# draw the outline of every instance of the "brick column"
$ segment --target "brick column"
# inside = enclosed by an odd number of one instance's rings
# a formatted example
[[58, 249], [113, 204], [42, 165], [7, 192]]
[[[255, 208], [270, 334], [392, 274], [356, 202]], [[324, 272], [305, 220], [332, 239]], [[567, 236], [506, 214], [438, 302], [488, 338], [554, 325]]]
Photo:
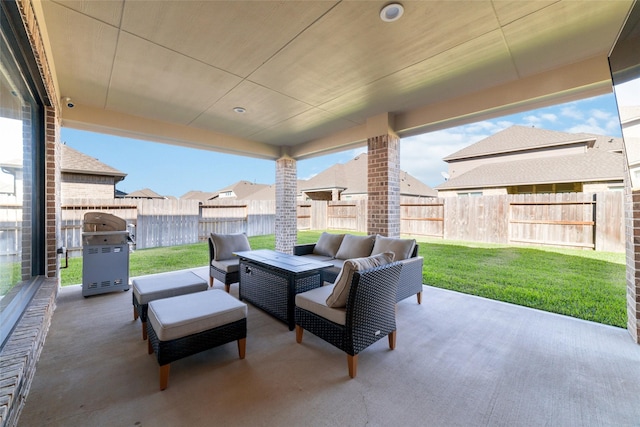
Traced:
[[296, 199], [297, 183], [297, 175], [296, 160], [288, 157], [282, 157], [276, 161], [276, 209], [275, 228], [276, 250], [285, 253], [293, 254], [293, 247], [297, 241], [297, 203]]
[[61, 244], [61, 226], [58, 220], [61, 216], [60, 185], [61, 187], [61, 148], [59, 143], [60, 125], [56, 112], [54, 108], [46, 108], [45, 113], [45, 188], [46, 206], [45, 219], [46, 227], [44, 231], [46, 235], [45, 255], [46, 259], [46, 271], [45, 275], [48, 277], [58, 277], [59, 269], [59, 256], [56, 251]]
[[640, 190], [632, 191], [628, 189], [625, 195], [625, 218], [626, 262], [627, 305], [627, 317], [628, 315], [627, 329], [635, 342], [640, 344]]
[[623, 151], [624, 156], [625, 178], [625, 196], [624, 205], [626, 269], [627, 301], [627, 328], [632, 338], [636, 343], [640, 344], [640, 190], [633, 190], [631, 185], [630, 172], [628, 168], [626, 141], [624, 141], [625, 147]]
[[368, 138], [368, 193], [367, 226], [368, 234], [379, 234], [390, 237], [400, 237], [400, 141], [398, 137], [392, 134], [388, 134]]

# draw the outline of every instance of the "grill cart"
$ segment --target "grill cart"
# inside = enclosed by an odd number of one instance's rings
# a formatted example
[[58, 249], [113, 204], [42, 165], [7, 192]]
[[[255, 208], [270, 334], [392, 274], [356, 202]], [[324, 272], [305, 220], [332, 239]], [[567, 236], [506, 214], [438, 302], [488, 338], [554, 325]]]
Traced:
[[82, 293], [83, 297], [120, 290], [129, 291], [129, 234], [125, 220], [110, 214], [99, 212], [88, 212], [84, 216], [82, 239], [83, 243], [83, 272]]

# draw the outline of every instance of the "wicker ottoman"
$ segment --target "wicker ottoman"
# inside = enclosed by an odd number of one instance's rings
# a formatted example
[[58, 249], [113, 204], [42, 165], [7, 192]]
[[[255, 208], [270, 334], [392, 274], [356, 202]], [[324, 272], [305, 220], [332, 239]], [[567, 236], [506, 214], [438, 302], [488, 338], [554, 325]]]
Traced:
[[143, 340], [147, 340], [147, 326], [146, 328], [148, 303], [154, 300], [187, 294], [207, 290], [208, 288], [206, 281], [190, 271], [173, 272], [164, 273], [138, 278], [132, 280], [133, 290], [132, 296], [133, 302], [133, 310], [134, 320], [140, 317], [142, 324], [142, 334]]
[[150, 355], [155, 352], [160, 369], [160, 390], [167, 388], [170, 363], [180, 359], [217, 346], [237, 340], [239, 358], [243, 360], [245, 356], [247, 325], [246, 321], [247, 306], [222, 290], [216, 289], [203, 292], [156, 300], [149, 303], [147, 328], [148, 332], [148, 350]]

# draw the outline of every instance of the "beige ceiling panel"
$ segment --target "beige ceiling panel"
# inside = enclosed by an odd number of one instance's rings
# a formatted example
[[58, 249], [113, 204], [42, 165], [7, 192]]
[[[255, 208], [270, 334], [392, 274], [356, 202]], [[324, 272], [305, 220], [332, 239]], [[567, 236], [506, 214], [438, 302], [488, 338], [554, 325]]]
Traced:
[[109, 91], [107, 108], [133, 115], [182, 124], [188, 124], [240, 82], [240, 78], [139, 38], [123, 32], [120, 37], [112, 81]]
[[357, 125], [352, 122], [338, 118], [325, 111], [318, 109], [311, 109], [278, 124], [266, 130], [253, 135], [251, 139], [260, 142], [281, 145], [294, 145], [315, 139], [327, 134], [326, 130], [330, 128], [330, 133], [341, 131]]
[[[246, 81], [236, 87], [192, 123], [195, 127], [227, 133], [242, 137], [247, 137], [264, 129], [268, 128], [299, 114], [311, 108], [310, 106], [253, 83]], [[240, 114], [234, 111], [235, 107], [244, 107], [247, 112]]]
[[379, 11], [384, 2], [342, 2], [249, 77], [253, 81], [314, 105], [321, 104], [361, 86], [415, 64], [497, 28], [498, 24], [491, 3], [483, 1], [434, 3], [435, 2], [405, 2], [405, 12], [400, 21], [393, 23], [383, 23], [379, 17]]
[[501, 25], [506, 25], [514, 21], [544, 8], [559, 1], [560, 0], [549, 0], [551, 1], [539, 0], [532, 1], [514, 0], [505, 1], [495, 0], [493, 2], [496, 14]]
[[118, 27], [120, 24], [124, 2], [124, 0], [111, 0], [107, 1], [85, 0], [52, 0], [52, 2], [74, 10], [90, 17], [101, 21], [110, 25]]
[[419, 63], [368, 85], [350, 92], [323, 105], [323, 109], [356, 122], [363, 123], [369, 117], [385, 112], [400, 113], [427, 104], [434, 104], [470, 91], [476, 91], [517, 79], [517, 75], [500, 31], [496, 30]]
[[333, 6], [335, 1], [158, 1], [126, 2], [122, 29], [166, 47], [192, 57], [240, 76], [247, 76]]
[[[504, 34], [520, 76], [529, 76], [597, 55], [607, 55], [623, 22], [630, 5], [630, 1], [590, 1], [586, 2], [572, 1], [559, 2], [507, 25], [503, 28]], [[537, 37], [530, 37], [533, 33]]]
[[47, 19], [46, 23], [55, 61], [56, 72], [60, 90], [60, 95], [72, 97], [75, 103], [98, 107], [104, 107], [106, 100], [107, 90], [118, 38], [118, 30], [113, 27], [102, 22], [88, 17], [73, 10], [51, 2], [43, 2], [43, 8]]

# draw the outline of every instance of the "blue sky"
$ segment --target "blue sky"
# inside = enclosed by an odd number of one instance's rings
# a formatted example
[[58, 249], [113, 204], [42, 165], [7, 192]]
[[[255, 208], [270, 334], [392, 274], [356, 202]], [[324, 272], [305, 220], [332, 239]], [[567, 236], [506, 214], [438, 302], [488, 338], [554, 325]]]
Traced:
[[[126, 179], [117, 185], [118, 189], [127, 193], [145, 188], [149, 188], [162, 195], [179, 197], [191, 190], [216, 191], [240, 180], [272, 185], [275, 181], [275, 162], [186, 148], [63, 128], [60, 136], [64, 143], [127, 174]], [[447, 165], [442, 158], [514, 124], [568, 132], [584, 132], [619, 137], [621, 133], [614, 96], [610, 94], [526, 112], [402, 139], [401, 146], [401, 169], [433, 187], [444, 182], [441, 172], [447, 172]], [[301, 161], [297, 165], [299, 179], [307, 179], [336, 163], [345, 163], [367, 149], [363, 148]]]

